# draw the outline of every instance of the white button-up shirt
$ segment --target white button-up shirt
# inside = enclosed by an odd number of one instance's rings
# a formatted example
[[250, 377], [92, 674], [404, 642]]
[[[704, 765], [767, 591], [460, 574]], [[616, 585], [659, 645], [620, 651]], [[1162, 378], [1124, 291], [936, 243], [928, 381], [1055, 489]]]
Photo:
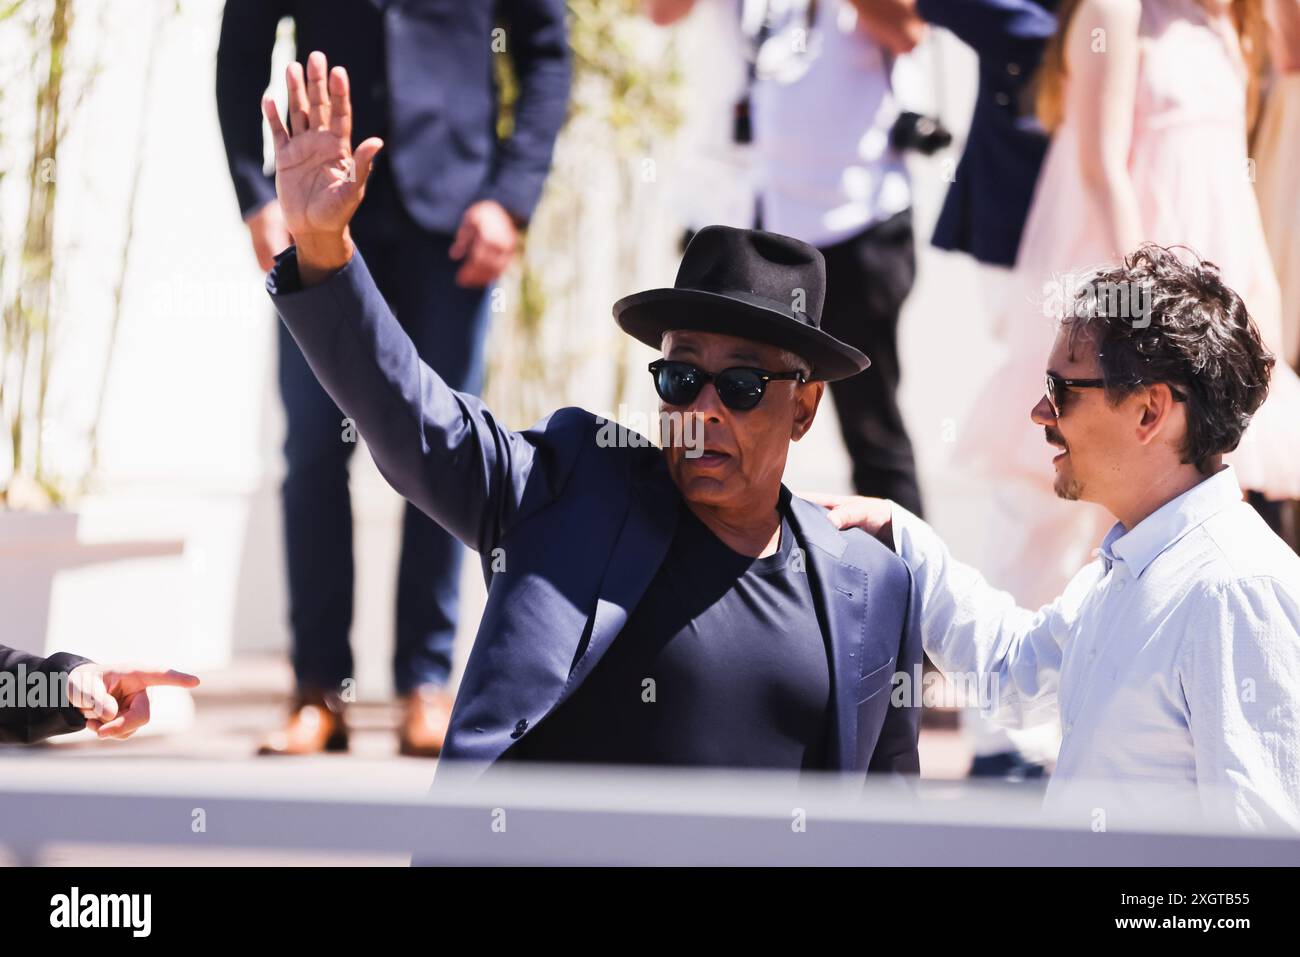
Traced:
[[914, 573], [926, 652], [939, 667], [991, 692], [985, 705], [998, 723], [1023, 727], [1059, 717], [1064, 735], [1056, 769], [1048, 787], [1047, 804], [1068, 809], [1071, 786], [1095, 796], [1098, 784], [1120, 800], [1155, 788], [1214, 816], [1227, 810], [1248, 827], [1282, 823], [1300, 828], [1300, 560], [1244, 501], [1230, 466], [1166, 504], [1129, 531], [1119, 523], [1106, 535], [1097, 559], [1078, 573], [1058, 599], [1035, 612], [1018, 607], [1011, 595], [993, 588], [972, 568], [954, 560], [932, 529], [905, 509], [893, 506], [895, 548]]

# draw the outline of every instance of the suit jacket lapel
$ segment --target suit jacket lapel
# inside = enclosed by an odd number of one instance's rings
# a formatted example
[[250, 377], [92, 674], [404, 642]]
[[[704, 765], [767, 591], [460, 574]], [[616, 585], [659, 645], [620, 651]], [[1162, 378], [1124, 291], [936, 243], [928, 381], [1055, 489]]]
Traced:
[[661, 458], [655, 467], [637, 476], [632, 483], [626, 520], [614, 547], [600, 590], [586, 646], [551, 711], [562, 704], [585, 679], [626, 624], [630, 614], [644, 594], [663, 561], [676, 529], [680, 499]]
[[824, 632], [828, 636], [835, 715], [828, 752], [834, 758], [836, 770], [855, 769], [857, 744], [857, 703], [855, 699], [860, 674], [867, 572], [840, 560], [846, 548], [845, 540], [826, 517], [822, 507], [798, 498], [791, 498], [792, 521], [797, 539], [804, 546], [814, 600]]

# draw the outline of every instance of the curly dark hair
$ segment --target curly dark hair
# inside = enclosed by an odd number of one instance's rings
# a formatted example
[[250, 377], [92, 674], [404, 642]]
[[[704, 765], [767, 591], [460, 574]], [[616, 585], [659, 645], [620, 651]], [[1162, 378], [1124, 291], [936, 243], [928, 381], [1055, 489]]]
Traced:
[[1236, 448], [1254, 413], [1266, 399], [1275, 356], [1269, 353], [1241, 298], [1223, 282], [1218, 267], [1182, 247], [1165, 247], [1148, 243], [1124, 259], [1121, 265], [1097, 271], [1079, 293], [1062, 323], [1069, 328], [1071, 351], [1080, 335], [1087, 331], [1098, 354], [1108, 400], [1112, 405], [1141, 388], [1163, 381], [1186, 400], [1188, 428], [1181, 460], [1209, 474], [1213, 458]]

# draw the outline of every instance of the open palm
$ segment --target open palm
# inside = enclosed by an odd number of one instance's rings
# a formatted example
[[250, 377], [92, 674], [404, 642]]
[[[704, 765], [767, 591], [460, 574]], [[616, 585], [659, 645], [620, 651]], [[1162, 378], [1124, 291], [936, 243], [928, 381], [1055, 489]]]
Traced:
[[373, 159], [384, 144], [377, 138], [367, 139], [353, 151], [351, 146], [352, 122], [349, 83], [345, 68], [336, 66], [330, 71], [325, 55], [314, 51], [308, 58], [306, 73], [296, 61], [286, 70], [288, 129], [281, 120], [275, 100], [268, 96], [263, 101], [263, 109], [271, 128], [276, 160], [276, 189], [287, 227], [299, 245], [316, 237], [334, 237], [343, 234], [362, 197]]

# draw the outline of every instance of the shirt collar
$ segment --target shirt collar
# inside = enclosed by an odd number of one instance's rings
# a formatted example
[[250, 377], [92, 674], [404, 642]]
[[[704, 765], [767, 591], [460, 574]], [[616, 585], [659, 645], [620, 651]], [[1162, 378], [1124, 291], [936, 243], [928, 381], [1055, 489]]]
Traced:
[[1109, 570], [1115, 561], [1122, 561], [1134, 578], [1138, 578], [1154, 559], [1188, 533], [1222, 510], [1242, 500], [1242, 494], [1234, 469], [1228, 466], [1162, 506], [1129, 531], [1120, 523], [1116, 523], [1104, 538], [1099, 552]]

